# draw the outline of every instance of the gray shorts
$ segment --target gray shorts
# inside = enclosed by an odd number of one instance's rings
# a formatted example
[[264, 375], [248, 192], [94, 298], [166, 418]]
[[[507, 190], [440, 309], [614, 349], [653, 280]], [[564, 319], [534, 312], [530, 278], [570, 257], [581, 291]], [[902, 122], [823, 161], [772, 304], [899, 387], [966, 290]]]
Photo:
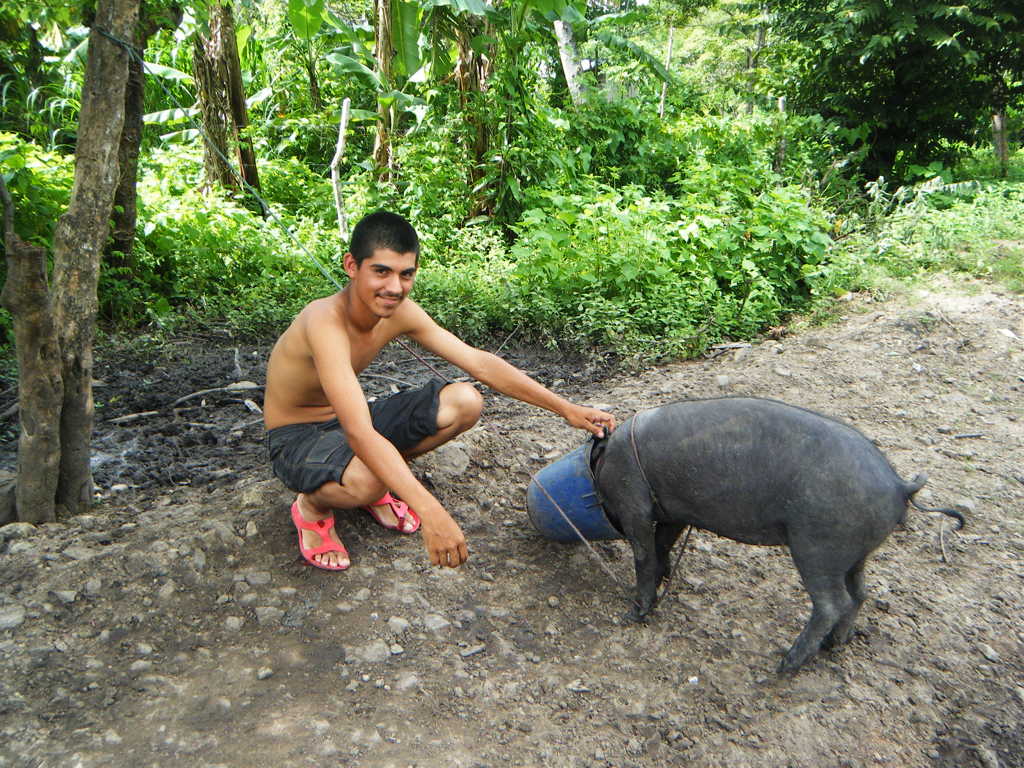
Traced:
[[[325, 483], [333, 481], [339, 482], [354, 454], [337, 419], [324, 422], [292, 424], [270, 429], [267, 434], [268, 449], [273, 472], [290, 490], [303, 493], [313, 492]], [[408, 450], [438, 431], [437, 418], [440, 391], [447, 383], [435, 379], [422, 388], [404, 391], [369, 404], [371, 418], [375, 430], [386, 438], [400, 451]]]

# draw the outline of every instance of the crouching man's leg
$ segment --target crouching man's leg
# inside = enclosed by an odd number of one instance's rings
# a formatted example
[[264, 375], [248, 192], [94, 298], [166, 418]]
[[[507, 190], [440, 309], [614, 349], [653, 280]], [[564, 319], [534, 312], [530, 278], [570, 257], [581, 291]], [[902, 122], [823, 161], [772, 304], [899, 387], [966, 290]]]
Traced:
[[446, 385], [440, 390], [437, 417], [437, 432], [421, 441], [410, 449], [401, 451], [406, 458], [412, 458], [428, 452], [451, 440], [455, 437], [473, 427], [479, 420], [483, 405], [483, 398], [479, 391], [469, 383], [459, 382]]
[[[483, 404], [483, 397], [471, 384], [459, 382], [445, 385], [438, 393], [436, 420], [436, 429], [433, 434], [423, 438], [411, 446], [397, 445], [404, 458], [410, 459], [431, 451], [469, 429], [478, 422]], [[375, 496], [366, 504], [362, 505], [382, 527], [406, 533], [414, 532], [419, 526], [419, 517], [404, 502], [393, 497], [385, 487], [384, 496]]]
[[[340, 482], [327, 482], [311, 493], [300, 493], [295, 503], [304, 522], [316, 524], [332, 518], [332, 509], [366, 508], [383, 527], [406, 533], [415, 532], [419, 526], [419, 518], [403, 502], [390, 496], [386, 483], [376, 478], [358, 457], [353, 457], [344, 471]], [[398, 447], [404, 457], [411, 458], [424, 454], [451, 440], [475, 425], [479, 420], [483, 404], [483, 397], [471, 384], [459, 382], [446, 385], [439, 391], [436, 419], [436, 431], [408, 448]], [[321, 535], [340, 547], [313, 556], [314, 560], [323, 567], [339, 570], [349, 566], [349, 558], [334, 528], [329, 526], [326, 532], [306, 529], [302, 531], [304, 548], [316, 547], [326, 544]]]

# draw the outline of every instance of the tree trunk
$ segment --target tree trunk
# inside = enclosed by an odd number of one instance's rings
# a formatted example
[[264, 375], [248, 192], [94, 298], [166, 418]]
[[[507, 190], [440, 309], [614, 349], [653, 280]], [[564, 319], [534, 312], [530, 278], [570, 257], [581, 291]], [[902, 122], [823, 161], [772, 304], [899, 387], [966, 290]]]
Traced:
[[1009, 151], [1008, 134], [1005, 110], [1000, 107], [993, 116], [993, 138], [995, 155], [999, 164], [999, 173], [1002, 178], [1008, 178], [1010, 152]]
[[553, 24], [563, 71], [573, 105], [579, 106], [582, 95], [578, 79], [579, 67], [577, 61], [577, 54], [572, 32], [572, 27], [557, 19]]
[[198, 95], [198, 100], [204, 132], [204, 169], [207, 187], [217, 184], [229, 189], [237, 189], [236, 178], [227, 158], [232, 154], [228, 141], [230, 113], [228, 86], [229, 79], [225, 56], [223, 28], [224, 8], [219, 2], [210, 6], [208, 37], [197, 33], [194, 38], [193, 69]]
[[[754, 50], [747, 49], [747, 70], [750, 75], [750, 94], [754, 93], [754, 72], [759, 66], [759, 61], [760, 55], [765, 47], [767, 30], [765, 22], [761, 22], [758, 26]], [[753, 94], [747, 103], [746, 112], [752, 115], [754, 107]], [[764, 6], [761, 6], [761, 13], [764, 14]]]
[[[478, 26], [471, 21], [457, 28], [456, 40], [457, 48], [457, 58], [454, 75], [459, 93], [461, 110], [466, 117], [471, 142], [472, 156], [469, 171], [469, 187], [474, 188], [483, 176], [487, 152], [490, 146], [490, 122], [482, 110], [479, 95], [487, 90], [487, 84], [493, 69], [493, 45], [488, 48], [490, 55], [478, 53], [472, 46], [473, 37], [494, 34], [487, 21]], [[474, 215], [480, 211], [474, 209]]]
[[247, 106], [244, 91], [235, 28], [230, 6], [220, 4], [221, 18], [220, 32], [222, 36], [225, 71], [227, 76], [227, 89], [233, 126], [233, 134], [238, 151], [238, 160], [243, 179], [248, 188], [259, 191], [260, 187], [254, 149], [251, 138], [242, 135], [248, 126]]
[[307, 55], [305, 64], [309, 83], [311, 103], [313, 110], [319, 112], [324, 108], [324, 104], [321, 93], [316, 68], [316, 59], [313, 52], [312, 42], [307, 40]]
[[172, 6], [166, 10], [141, 9], [134, 43], [141, 56], [129, 58], [129, 73], [125, 101], [125, 116], [119, 148], [119, 163], [120, 175], [118, 187], [115, 193], [112, 221], [112, 239], [105, 252], [106, 261], [109, 265], [131, 269], [135, 263], [132, 257], [137, 221], [137, 169], [144, 123], [144, 76], [142, 60], [149, 38], [161, 28], [175, 29], [181, 21], [182, 11], [180, 7]]
[[[137, 214], [137, 172], [143, 126], [144, 104], [144, 78], [141, 61], [132, 56], [128, 63], [129, 72], [126, 90], [124, 126], [119, 144], [118, 161], [120, 175], [118, 187], [115, 191], [111, 241], [106, 250], [107, 261], [110, 266], [131, 268], [134, 262], [131, 256], [136, 234]], [[145, 39], [136, 44], [141, 51], [145, 50]]]
[[[671, 63], [673, 50], [674, 34], [674, 26], [670, 24], [669, 28], [665, 68], [667, 72], [671, 72]], [[663, 82], [662, 85], [659, 107], [659, 118], [663, 120], [664, 116], [668, 82]]]
[[4, 236], [7, 264], [7, 275], [0, 301], [12, 313], [19, 372], [19, 409], [20, 427], [15, 505], [20, 520], [36, 524], [55, 520], [55, 503], [61, 451], [59, 419], [62, 397], [60, 352], [46, 276], [46, 252], [44, 248], [30, 245], [17, 236], [13, 228], [13, 204], [1, 174], [0, 191], [4, 205]]
[[[378, 75], [382, 83], [389, 88], [392, 82], [392, 61], [394, 55], [392, 37], [392, 17], [390, 0], [376, 0], [376, 34], [375, 57]], [[378, 101], [378, 121], [373, 153], [374, 163], [382, 180], [389, 178], [392, 165], [391, 134], [394, 122], [394, 107], [384, 105]]]
[[131, 42], [138, 15], [138, 0], [99, 0], [90, 37], [79, 119], [74, 182], [68, 209], [58, 222], [53, 237], [54, 274], [52, 292], [46, 290], [45, 253], [21, 243], [13, 232], [13, 210], [5, 192], [5, 237], [10, 267], [2, 298], [14, 315], [18, 357], [20, 420], [17, 503], [20, 519], [37, 522], [54, 519], [58, 510], [73, 514], [88, 510], [92, 500], [90, 449], [93, 422], [92, 353], [97, 305], [96, 289], [102, 248], [106, 240], [118, 177], [118, 153], [124, 121], [129, 53], [111, 37]]

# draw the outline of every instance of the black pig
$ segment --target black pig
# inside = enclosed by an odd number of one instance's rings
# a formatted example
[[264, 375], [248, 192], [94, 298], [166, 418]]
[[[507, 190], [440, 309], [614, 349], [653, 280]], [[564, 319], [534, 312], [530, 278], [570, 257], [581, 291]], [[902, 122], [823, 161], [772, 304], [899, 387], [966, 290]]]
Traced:
[[[787, 545], [814, 607], [807, 624], [781, 662], [780, 672], [794, 672], [821, 648], [839, 645], [848, 640], [856, 614], [865, 598], [863, 571], [866, 558], [905, 517], [907, 504], [927, 480], [922, 474], [909, 483], [902, 481], [880, 450], [857, 429], [811, 411], [767, 399], [737, 397], [677, 402], [635, 415], [592, 449], [591, 460], [596, 483], [607, 517], [632, 543], [637, 578], [635, 603], [629, 617], [641, 621], [654, 607], [657, 587], [668, 573], [668, 555], [683, 529], [691, 525], [746, 544]], [[960, 529], [964, 518], [953, 510], [931, 510], [957, 517]]]

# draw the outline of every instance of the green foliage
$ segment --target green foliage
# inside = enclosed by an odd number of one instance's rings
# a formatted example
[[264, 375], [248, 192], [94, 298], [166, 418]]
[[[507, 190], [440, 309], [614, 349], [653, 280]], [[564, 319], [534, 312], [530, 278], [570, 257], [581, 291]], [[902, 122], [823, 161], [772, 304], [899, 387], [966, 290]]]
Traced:
[[263, 198], [292, 217], [310, 219], [325, 227], [336, 226], [336, 216], [330, 178], [316, 172], [308, 165], [295, 158], [273, 158], [261, 162], [259, 166], [261, 193]]
[[1008, 0], [977, 0], [969, 4], [917, 3], [907, 0], [835, 0], [817, 4], [806, 0], [771, 0], [767, 5], [779, 14], [777, 30], [797, 44], [784, 50], [795, 60], [792, 105], [807, 112], [818, 112], [858, 132], [864, 151], [859, 165], [867, 178], [885, 177], [913, 180], [915, 166], [924, 167], [936, 159], [952, 163], [959, 141], [972, 141], [978, 124], [1024, 92], [1024, 18], [1019, 3]]
[[395, 167], [390, 183], [378, 183], [371, 172], [363, 170], [346, 178], [346, 205], [348, 210], [366, 212], [382, 208], [398, 212], [417, 224], [423, 250], [432, 254], [432, 259], [444, 260], [459, 237], [462, 224], [471, 216], [473, 200], [467, 189], [468, 152], [458, 142], [458, 126], [453, 119], [437, 124], [431, 124], [431, 130], [401, 138], [394, 143]]
[[680, 154], [686, 151], [665, 128], [654, 112], [627, 101], [608, 101], [601, 98], [594, 98], [589, 100], [573, 114], [563, 114], [568, 127], [562, 143], [572, 155], [578, 171], [610, 184], [622, 183], [639, 185], [651, 190], [664, 189], [666, 179], [677, 169]]
[[50, 149], [64, 148], [73, 142], [80, 100], [77, 92], [81, 81], [81, 62], [88, 30], [77, 25], [80, 10], [75, 3], [65, 2], [42, 3], [31, 0], [21, 3], [5, 3], [0, 10], [0, 131], [11, 131]]
[[[291, 0], [239, 6], [239, 40], [263, 192], [275, 215], [265, 222], [223, 191], [201, 192], [201, 151], [189, 74], [194, 14], [175, 33], [161, 32], [150, 39], [138, 239], [130, 270], [105, 264], [99, 281], [102, 318], [119, 328], [225, 320], [245, 334], [278, 332], [304, 303], [336, 288], [310, 261], [313, 255], [341, 280], [341, 255], [328, 165], [334, 153], [341, 99], [354, 100], [342, 177], [345, 207], [352, 220], [378, 207], [398, 211], [417, 225], [424, 248], [415, 296], [443, 325], [476, 342], [513, 331], [551, 344], [594, 345], [649, 359], [692, 353], [715, 339], [748, 336], [850, 288], [868, 287], [878, 270], [895, 276], [950, 269], [1021, 288], [1024, 166], [1017, 160], [1006, 183], [967, 183], [995, 170], [993, 160], [975, 150], [991, 106], [1002, 105], [1016, 127], [1024, 113], [1019, 13], [1004, 0], [983, 0], [963, 6], [855, 0], [706, 3], [702, 0], [621, 11], [558, 0], [514, 0], [489, 6], [478, 0], [391, 0], [394, 57], [390, 81], [375, 70], [375, 37], [366, 3]], [[74, 28], [70, 7], [32, 3], [0, 12], [0, 120], [0, 164], [15, 196], [17, 230], [45, 246], [71, 191], [71, 159], [42, 149], [73, 144], [85, 30]], [[572, 24], [586, 71], [583, 103], [569, 103], [552, 30], [555, 18]], [[394, 167], [384, 181], [370, 159], [379, 106], [395, 106], [399, 118], [391, 137]], [[701, 23], [676, 29], [674, 62], [665, 70], [668, 17], [681, 24], [699, 10]], [[666, 118], [656, 114], [663, 82], [668, 81]], [[785, 114], [775, 108], [778, 94], [790, 97]]]
[[[1024, 289], [1024, 191], [1019, 183], [997, 182], [965, 182], [948, 184], [938, 178], [888, 198], [893, 211], [878, 221], [878, 226], [866, 228], [844, 244], [844, 251], [860, 253], [865, 262], [882, 266], [890, 274], [903, 279], [920, 272], [951, 271], [998, 281], [1019, 292]], [[877, 196], [886, 197], [883, 190]]]
[[580, 344], [600, 344], [633, 354], [673, 356], [688, 348], [699, 348], [708, 340], [734, 334], [749, 334], [780, 319], [781, 314], [807, 305], [815, 280], [826, 271], [825, 253], [829, 240], [822, 230], [823, 221], [796, 192], [781, 188], [758, 194], [744, 192], [750, 178], [724, 174], [709, 166], [700, 178], [691, 179], [695, 188], [718, 185], [720, 199], [708, 202], [696, 195], [683, 199], [653, 198], [634, 187], [619, 190], [599, 189], [589, 196], [541, 193], [542, 204], [525, 212], [511, 253], [516, 262], [510, 302], [519, 315], [519, 321], [552, 341], [559, 337]]
[[73, 158], [42, 149], [37, 145], [11, 133], [0, 133], [0, 167], [13, 199], [15, 211], [15, 229], [22, 238], [38, 245], [48, 245], [57, 219], [66, 207], [74, 177]]
[[[486, 126], [485, 131], [492, 137], [491, 146], [485, 156], [480, 177], [474, 189], [484, 197], [482, 208], [494, 214], [501, 223], [511, 226], [523, 209], [523, 190], [530, 186], [558, 178], [572, 177], [574, 161], [568, 162], [559, 139], [568, 123], [561, 111], [546, 102], [537, 66], [541, 50], [535, 46], [520, 47], [518, 57], [494, 76], [487, 94], [470, 94], [471, 109]], [[502, 40], [507, 52], [519, 42], [515, 38]]]
[[417, 278], [413, 296], [440, 324], [472, 343], [489, 341], [498, 330], [510, 330], [516, 327], [516, 310], [510, 304], [508, 288], [512, 266], [497, 234], [482, 228], [467, 228], [461, 231], [462, 237], [458, 254], [449, 252], [435, 262], [430, 251], [423, 256]]

